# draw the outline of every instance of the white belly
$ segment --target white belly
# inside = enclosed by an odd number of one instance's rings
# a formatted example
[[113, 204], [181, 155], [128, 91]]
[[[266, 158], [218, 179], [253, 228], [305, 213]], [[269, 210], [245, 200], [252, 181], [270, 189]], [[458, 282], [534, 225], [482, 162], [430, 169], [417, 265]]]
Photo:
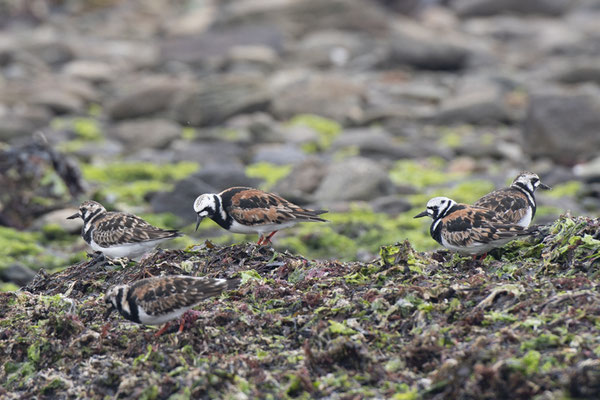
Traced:
[[193, 307], [187, 307], [189, 308], [184, 308], [172, 311], [166, 314], [158, 315], [148, 315], [143, 309], [139, 308], [139, 318], [141, 323], [147, 325], [160, 325], [178, 318], [182, 316], [186, 311]]
[[521, 220], [517, 222], [517, 225], [519, 225], [525, 228], [527, 228], [530, 224], [532, 220], [532, 208], [530, 207], [528, 207], [527, 211], [523, 218]]
[[234, 220], [232, 224], [229, 229], [230, 232], [247, 234], [256, 233], [263, 235], [275, 231], [291, 227], [298, 223], [295, 221], [286, 222], [281, 224], [269, 224], [249, 226], [243, 225]]
[[126, 257], [132, 259], [139, 257], [152, 250], [159, 244], [168, 239], [161, 239], [157, 240], [145, 242], [134, 243], [108, 247], [102, 247], [100, 246], [92, 240], [90, 246], [96, 251], [100, 251], [106, 256], [112, 258], [121, 258]]
[[458, 252], [463, 255], [477, 255], [486, 253], [496, 248], [500, 247], [509, 242], [515, 239], [515, 238], [502, 239], [488, 243], [482, 243], [476, 242], [467, 247], [461, 247], [453, 245], [447, 242], [442, 235], [442, 242], [443, 246], [452, 251]]

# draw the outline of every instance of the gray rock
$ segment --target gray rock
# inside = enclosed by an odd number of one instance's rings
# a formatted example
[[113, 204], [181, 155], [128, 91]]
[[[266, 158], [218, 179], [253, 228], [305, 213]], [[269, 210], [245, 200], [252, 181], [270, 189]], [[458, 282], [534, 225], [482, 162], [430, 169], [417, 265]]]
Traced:
[[281, 71], [273, 77], [271, 84], [274, 92], [272, 108], [273, 113], [277, 118], [287, 119], [299, 114], [308, 113], [315, 114], [343, 122], [348, 122], [360, 119], [362, 115], [362, 99], [366, 90], [363, 85], [347, 78], [345, 74], [329, 73], [318, 73], [307, 71]]
[[153, 195], [150, 201], [153, 211], [159, 213], [165, 212], [172, 213], [182, 219], [183, 225], [194, 223], [196, 216], [193, 209], [193, 203], [197, 196], [203, 193], [210, 193], [215, 192], [214, 188], [206, 183], [198, 177], [192, 176], [176, 183], [172, 192], [160, 192]]
[[260, 180], [255, 178], [251, 178], [246, 175], [243, 168], [235, 165], [225, 165], [214, 164], [212, 165], [208, 165], [193, 175], [205, 182], [216, 190], [221, 191], [227, 188], [235, 186], [242, 186], [255, 187], [260, 184]]
[[390, 134], [379, 128], [368, 128], [366, 129], [347, 129], [333, 141], [331, 149], [334, 151], [346, 148], [353, 148], [357, 149], [360, 155], [364, 157], [376, 159], [386, 158], [395, 160], [401, 158], [411, 158], [417, 156], [414, 151], [414, 146], [411, 145], [401, 144], [394, 138]]
[[245, 159], [247, 150], [236, 143], [224, 141], [198, 142], [192, 142], [185, 140], [177, 140], [171, 144], [170, 148], [174, 153], [174, 161], [178, 161], [189, 160], [198, 162], [202, 165], [219, 164], [224, 165], [228, 164], [237, 165], [241, 165], [241, 160]]
[[293, 58], [295, 63], [317, 67], [327, 67], [336, 66], [341, 67], [350, 64], [355, 57], [362, 56], [368, 52], [372, 51], [375, 43], [363, 34], [344, 31], [326, 30], [310, 33], [301, 40], [290, 56]]
[[403, 198], [396, 195], [390, 195], [388, 196], [378, 197], [370, 203], [372, 207], [374, 212], [380, 212], [392, 215], [397, 215], [404, 212], [408, 211], [413, 208], [412, 204], [407, 200]]
[[107, 108], [108, 114], [114, 119], [123, 119], [134, 118], [151, 115], [163, 111], [168, 110], [172, 104], [177, 94], [190, 87], [190, 83], [185, 81], [166, 78], [165, 79], [159, 78], [153, 79], [151, 78], [138, 80], [136, 86], [128, 88], [117, 95], [115, 99], [108, 103]]
[[261, 112], [250, 114], [243, 114], [230, 118], [226, 123], [226, 129], [230, 129], [248, 132], [249, 136], [249, 141], [253, 143], [280, 143], [286, 141], [297, 143], [292, 140], [295, 136], [287, 134], [287, 126], [283, 126], [273, 119], [271, 115]]
[[471, 124], [475, 125], [506, 124], [514, 122], [515, 117], [510, 111], [506, 104], [502, 95], [497, 91], [491, 90], [469, 93], [451, 97], [444, 101], [436, 114], [432, 119], [435, 123], [442, 124]]
[[220, 16], [220, 25], [233, 26], [255, 25], [264, 26], [276, 26], [291, 37], [300, 37], [310, 32], [326, 29], [345, 30], [349, 32], [358, 32], [362, 31], [382, 33], [386, 30], [389, 19], [388, 14], [375, 2], [367, 0], [290, 0], [273, 2], [272, 0], [239, 0], [226, 4]]
[[69, 233], [80, 233], [82, 226], [82, 221], [79, 219], [73, 219], [69, 220], [68, 217], [79, 211], [75, 208], [66, 208], [68, 209], [63, 209], [52, 211], [43, 215], [35, 222], [33, 226], [37, 229], [41, 229], [47, 225], [57, 225], [65, 231]]
[[583, 179], [594, 180], [600, 180], [600, 156], [598, 156], [593, 159], [587, 162], [582, 163], [574, 166], [573, 171], [574, 175]]
[[29, 100], [31, 104], [46, 107], [58, 114], [73, 113], [83, 112], [84, 108], [84, 102], [81, 97], [63, 89], [57, 87], [52, 89], [42, 90], [31, 95]]
[[88, 60], [74, 60], [64, 65], [62, 72], [67, 76], [90, 81], [94, 83], [103, 83], [115, 78], [117, 71], [110, 65], [104, 62]]
[[558, 16], [564, 14], [570, 9], [574, 2], [570, 0], [529, 0], [525, 1], [519, 0], [452, 0], [450, 4], [460, 17], [478, 17], [509, 13], [524, 15], [541, 15]]
[[469, 60], [470, 52], [467, 48], [445, 38], [438, 32], [416, 24], [408, 20], [401, 20], [396, 24], [395, 29], [390, 38], [391, 45], [389, 55], [382, 66], [386, 67], [409, 66], [417, 69], [434, 70], [459, 70], [466, 67]]
[[522, 131], [524, 150], [530, 155], [539, 157], [544, 156], [549, 157], [557, 163], [568, 165], [583, 161], [597, 155], [597, 150], [600, 146], [600, 136], [597, 131], [600, 124], [600, 93], [597, 88], [589, 87], [583, 87], [568, 91], [549, 91], [533, 93], [530, 98], [530, 104]]
[[0, 279], [10, 282], [14, 283], [19, 286], [24, 286], [28, 284], [35, 276], [35, 272], [26, 266], [19, 263], [15, 263], [1, 270], [0, 271]]
[[299, 148], [291, 144], [265, 144], [263, 145], [257, 145], [253, 147], [253, 162], [266, 162], [278, 165], [296, 164], [306, 159], [307, 155]]
[[392, 193], [393, 185], [389, 179], [387, 171], [378, 163], [369, 159], [358, 157], [354, 157], [334, 164], [330, 166], [327, 173], [315, 194], [315, 200], [322, 202], [333, 202], [353, 200], [368, 200]]
[[301, 205], [312, 202], [312, 195], [318, 188], [327, 171], [327, 167], [324, 162], [315, 157], [310, 157], [299, 164], [295, 165], [289, 174], [284, 178], [278, 182], [272, 190], [287, 199]]
[[269, 73], [274, 69], [279, 60], [278, 54], [273, 49], [269, 47], [257, 45], [247, 45], [245, 46], [236, 46], [231, 48], [222, 66], [223, 70], [232, 73], [243, 73], [254, 72]]
[[600, 84], [600, 62], [595, 59], [589, 59], [585, 60], [579, 60], [575, 62], [571, 61], [567, 62], [567, 65], [563, 67], [563, 69], [555, 74], [553, 78], [562, 83], [573, 84], [589, 82]]
[[71, 61], [74, 57], [73, 49], [63, 40], [45, 40], [43, 41], [39, 41], [28, 46], [27, 49], [29, 52], [42, 60], [47, 64], [54, 66], [62, 64]]
[[237, 114], [246, 113], [265, 110], [271, 101], [271, 97], [268, 91], [263, 77], [259, 75], [225, 75], [208, 79], [202, 82], [197, 90], [185, 93], [177, 97], [173, 106], [173, 114], [175, 119], [184, 125], [199, 126], [205, 126], [216, 125]]
[[272, 49], [275, 53], [279, 53], [283, 50], [284, 36], [280, 29], [270, 24], [253, 24], [251, 25], [232, 25], [219, 27], [201, 34], [185, 35], [167, 38], [160, 44], [161, 56], [164, 60], [177, 61], [193, 64], [204, 64], [211, 61], [224, 59], [235, 46], [262, 46]]
[[116, 124], [108, 131], [108, 135], [112, 138], [118, 140], [124, 144], [127, 149], [134, 150], [145, 147], [156, 148], [165, 148], [174, 140], [181, 137], [182, 129], [178, 124], [166, 119], [141, 119], [137, 120], [126, 121]]
[[39, 106], [22, 106], [14, 109], [3, 110], [4, 112], [0, 111], [0, 141], [9, 142], [15, 139], [29, 136], [38, 129], [45, 127], [53, 116], [47, 108]]

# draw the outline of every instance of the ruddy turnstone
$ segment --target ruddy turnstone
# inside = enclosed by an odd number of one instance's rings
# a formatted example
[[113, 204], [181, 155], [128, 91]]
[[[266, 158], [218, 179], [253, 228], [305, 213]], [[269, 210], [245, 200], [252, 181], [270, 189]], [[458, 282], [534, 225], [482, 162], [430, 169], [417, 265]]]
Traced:
[[94, 201], [85, 201], [80, 205], [79, 212], [68, 217], [67, 219], [82, 218], [84, 223], [82, 229], [82, 238], [96, 251], [102, 252], [106, 257], [117, 258], [126, 257], [132, 259], [136, 258], [155, 248], [159, 243], [182, 235], [177, 230], [164, 230], [153, 226], [142, 219], [132, 214], [120, 212], [109, 212], [100, 204]]
[[488, 209], [493, 211], [505, 222], [519, 225], [523, 227], [528, 227], [535, 215], [536, 209], [536, 202], [534, 194], [537, 188], [548, 189], [552, 189], [547, 185], [542, 183], [538, 175], [531, 172], [521, 172], [514, 180], [512, 184], [508, 187], [496, 190], [482, 197], [472, 205]]
[[194, 210], [197, 215], [196, 231], [204, 217], [209, 217], [223, 228], [234, 233], [257, 233], [261, 236], [258, 241], [258, 245], [265, 245], [271, 242], [272, 236], [279, 230], [293, 226], [300, 222], [309, 222], [314, 221], [327, 222], [318, 215], [328, 212], [323, 210], [312, 210], [303, 208], [290, 202], [275, 194], [269, 193], [256, 189], [245, 187], [233, 187], [216, 194], [203, 194], [197, 197], [194, 203]]
[[428, 216], [433, 219], [430, 229], [430, 233], [433, 239], [448, 249], [464, 255], [471, 255], [475, 256], [484, 254], [493, 249], [501, 246], [518, 237], [532, 234], [535, 230], [531, 228], [525, 228], [519, 225], [507, 223], [501, 220], [493, 211], [483, 208], [460, 204], [446, 197], [435, 197], [428, 201], [426, 210], [418, 214], [414, 218]]
[[105, 301], [109, 306], [105, 316], [105, 320], [116, 309], [123, 317], [133, 322], [148, 325], [155, 325], [166, 324], [154, 335], [159, 336], [168, 328], [172, 320], [182, 317], [178, 331], [182, 332], [185, 321], [185, 314], [204, 299], [218, 295], [225, 290], [235, 289], [240, 283], [240, 279], [223, 279], [178, 275], [172, 276], [154, 277], [140, 280], [128, 285], [119, 285], [111, 287], [105, 294]]

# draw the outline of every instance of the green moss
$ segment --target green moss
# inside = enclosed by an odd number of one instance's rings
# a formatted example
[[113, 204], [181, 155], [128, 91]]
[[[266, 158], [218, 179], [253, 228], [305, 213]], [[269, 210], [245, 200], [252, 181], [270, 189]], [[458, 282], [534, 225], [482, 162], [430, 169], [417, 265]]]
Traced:
[[57, 391], [65, 388], [66, 386], [65, 382], [60, 379], [56, 378], [55, 378], [42, 388], [42, 394], [47, 395], [51, 395], [55, 393]]
[[141, 400], [154, 400], [158, 398], [159, 396], [159, 390], [157, 385], [153, 385], [146, 387], [142, 392], [139, 398]]
[[8, 282], [0, 282], [0, 292], [9, 292], [18, 290], [19, 288], [18, 286], [12, 283]]
[[0, 270], [18, 262], [22, 263], [29, 266], [35, 265], [36, 258], [44, 253], [44, 249], [38, 243], [41, 239], [41, 234], [37, 232], [21, 232], [11, 228], [0, 226]]
[[51, 121], [52, 128], [56, 130], [70, 130], [76, 134], [76, 140], [82, 141], [83, 143], [91, 141], [99, 141], [104, 138], [98, 123], [97, 119], [93, 118], [78, 117], [72, 119], [56, 118]]
[[195, 128], [191, 127], [184, 127], [182, 130], [182, 138], [185, 140], [191, 141], [195, 139], [197, 136], [197, 132]]
[[315, 131], [320, 135], [317, 143], [309, 143], [303, 149], [308, 152], [315, 152], [313, 151], [328, 149], [331, 145], [336, 137], [341, 133], [342, 129], [341, 125], [336, 121], [312, 114], [302, 114], [294, 117], [289, 121], [290, 125], [299, 126], [297, 125], [305, 126]]
[[43, 226], [41, 231], [42, 231], [44, 241], [63, 241], [72, 239], [72, 235], [65, 231], [60, 225], [56, 224], [48, 224]]
[[245, 172], [248, 177], [262, 179], [264, 182], [261, 189], [268, 190], [272, 187], [279, 181], [287, 176], [292, 169], [292, 165], [277, 165], [266, 162], [261, 162], [249, 165], [248, 165]]
[[378, 255], [381, 245], [397, 243], [408, 239], [415, 249], [419, 251], [429, 250], [437, 247], [437, 243], [429, 236], [429, 225], [420, 220], [412, 218], [421, 210], [414, 210], [392, 217], [383, 213], [376, 213], [364, 206], [353, 206], [350, 211], [342, 213], [330, 213], [323, 215], [330, 223], [317, 225], [310, 223], [302, 224], [292, 230], [286, 230], [290, 236], [275, 238], [275, 245], [310, 258], [327, 258], [334, 254], [338, 260], [355, 260], [358, 251], [362, 249]]
[[140, 180], [145, 181], [171, 181], [183, 179], [198, 170], [200, 164], [193, 162], [183, 161], [178, 163], [163, 165], [147, 162], [117, 162], [104, 165], [96, 165], [82, 164], [82, 171], [85, 179], [102, 183], [129, 183]]
[[98, 141], [103, 139], [103, 136], [98, 124], [97, 120], [89, 118], [77, 118], [73, 120], [73, 128], [78, 138], [83, 140], [90, 141]]
[[565, 197], [575, 197], [580, 190], [582, 186], [581, 182], [577, 181], [569, 181], [555, 186], [550, 190], [545, 192], [546, 195], [552, 197], [556, 198]]
[[96, 165], [82, 164], [83, 175], [86, 180], [100, 184], [100, 197], [116, 197], [117, 201], [132, 204], [142, 204], [145, 196], [149, 192], [170, 190], [173, 186], [168, 183], [185, 178], [197, 170], [200, 166], [194, 162], [183, 162], [167, 165], [160, 165], [144, 162], [127, 163], [123, 162], [118, 162], [105, 165]]
[[331, 334], [344, 335], [353, 335], [357, 333], [358, 332], [344, 324], [334, 320], [330, 320], [328, 321], [329, 325], [329, 331]]
[[28, 359], [32, 362], [35, 363], [39, 362], [40, 358], [40, 351], [41, 345], [38, 341], [29, 346], [27, 352]]
[[139, 213], [135, 215], [137, 215], [152, 225], [160, 227], [164, 229], [176, 229], [181, 226], [181, 219], [177, 216], [171, 213]]
[[396, 162], [394, 167], [390, 172], [390, 179], [395, 183], [401, 185], [409, 184], [418, 188], [422, 188], [445, 183], [453, 179], [460, 177], [462, 175], [455, 173], [451, 174], [444, 171], [446, 163], [443, 159], [436, 157], [432, 157], [427, 159], [417, 161], [413, 160], [401, 160]]

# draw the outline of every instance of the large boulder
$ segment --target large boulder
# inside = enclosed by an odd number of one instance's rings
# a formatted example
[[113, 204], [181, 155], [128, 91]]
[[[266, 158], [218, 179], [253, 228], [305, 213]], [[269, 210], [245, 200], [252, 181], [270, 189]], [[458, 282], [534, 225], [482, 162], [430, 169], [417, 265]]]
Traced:
[[549, 157], [556, 162], [568, 165], [583, 161], [597, 155], [600, 144], [600, 91], [596, 88], [590, 86], [567, 91], [559, 90], [539, 92], [531, 95], [527, 116], [522, 131], [522, 135], [525, 152], [533, 156], [542, 156]]
[[257, 74], [248, 75], [223, 75], [214, 77], [202, 82], [198, 89], [179, 95], [173, 106], [173, 114], [176, 120], [184, 125], [199, 126], [207, 126], [216, 125], [223, 122], [228, 118], [238, 114], [265, 110], [270, 103], [271, 97], [263, 77]]
[[330, 166], [327, 173], [315, 194], [315, 200], [319, 202], [328, 203], [341, 201], [362, 200], [368, 200], [391, 193], [393, 185], [389, 179], [387, 171], [378, 163], [369, 159], [360, 157], [353, 157], [334, 164]]
[[575, 1], [569, 0], [477, 0], [452, 0], [451, 7], [456, 11], [458, 15], [465, 17], [476, 17], [489, 16], [508, 13], [526, 15], [539, 15], [558, 16], [563, 14], [568, 11]]
[[120, 141], [130, 150], [136, 150], [142, 148], [164, 148], [177, 138], [181, 137], [182, 129], [178, 124], [166, 119], [141, 119], [126, 121], [116, 124], [109, 132], [109, 136]]

